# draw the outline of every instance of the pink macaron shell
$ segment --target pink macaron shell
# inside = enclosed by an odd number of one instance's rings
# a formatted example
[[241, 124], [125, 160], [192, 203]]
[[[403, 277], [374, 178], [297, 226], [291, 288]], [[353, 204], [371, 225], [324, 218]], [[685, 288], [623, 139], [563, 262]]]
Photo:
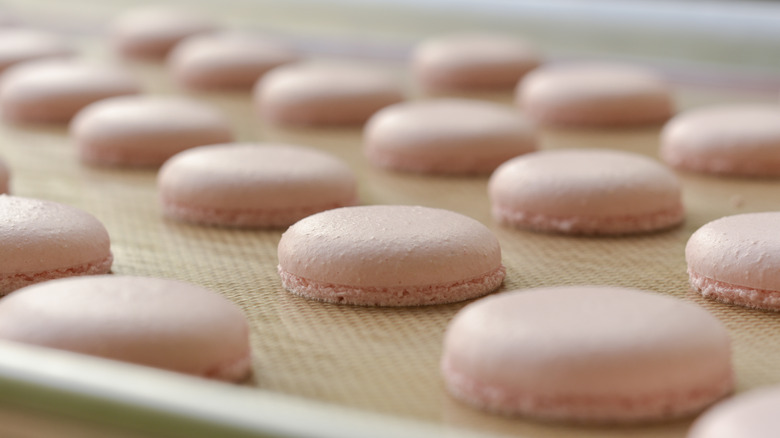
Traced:
[[690, 110], [680, 114], [667, 123], [662, 133], [660, 153], [665, 162], [678, 169], [699, 172], [729, 175], [752, 176], [780, 176], [780, 107], [775, 105], [742, 104], [738, 105], [707, 107]]
[[173, 280], [123, 276], [92, 276], [51, 281], [21, 289], [0, 301], [0, 339], [65, 350], [227, 381], [243, 380], [250, 372], [250, 351], [246, 318], [239, 308], [216, 293], [195, 285]]
[[612, 150], [591, 149], [587, 150], [555, 150], [536, 152], [512, 159], [499, 167], [491, 177], [488, 188], [494, 218], [499, 222], [522, 228], [576, 234], [621, 234], [654, 231], [678, 225], [684, 220], [680, 183], [673, 172], [654, 160], [637, 154]]
[[186, 88], [198, 90], [239, 89], [250, 89], [261, 76], [268, 71], [281, 65], [297, 61], [300, 57], [292, 47], [282, 42], [263, 35], [243, 32], [222, 32], [189, 37], [177, 45], [170, 54], [167, 61], [172, 75], [178, 84]]
[[0, 72], [15, 64], [27, 61], [44, 58], [65, 58], [75, 54], [74, 48], [63, 36], [32, 29], [18, 28], [11, 28], [7, 29], [0, 29]]
[[412, 70], [417, 81], [424, 89], [431, 91], [450, 91], [511, 90], [524, 75], [541, 64], [541, 56], [530, 44], [508, 35], [470, 33], [441, 36], [425, 40], [416, 47], [412, 55]]
[[616, 423], [664, 420], [696, 413], [730, 392], [734, 386], [729, 337], [725, 328], [715, 317], [696, 305], [650, 292], [605, 286], [569, 286], [514, 291], [493, 296], [468, 305], [455, 316], [445, 334], [442, 371], [448, 390], [456, 398], [478, 408], [507, 415], [521, 415], [545, 420]]
[[111, 26], [111, 39], [114, 47], [121, 56], [133, 59], [147, 59], [152, 60], [164, 58], [177, 43], [190, 36], [215, 31], [217, 26], [212, 19], [189, 8], [177, 7], [170, 5], [152, 5], [129, 10], [118, 16]]
[[305, 217], [323, 210], [353, 205], [357, 202], [356, 179], [348, 166], [334, 156], [314, 149], [292, 145], [238, 143], [198, 147], [178, 154], [165, 163], [158, 175], [158, 193], [163, 212], [166, 216], [184, 221], [215, 225], [257, 227], [288, 226]]
[[696, 420], [688, 433], [687, 438], [773, 438], [777, 436], [780, 429], [780, 418], [777, 414], [777, 408], [780, 403], [780, 386], [775, 385], [757, 389], [741, 394], [715, 405]]
[[110, 97], [140, 93], [140, 85], [130, 74], [114, 66], [93, 64], [78, 61], [56, 60], [36, 60], [14, 65], [4, 72], [0, 81], [0, 108], [4, 119], [17, 123], [61, 123], [69, 121], [79, 110], [93, 102]]
[[516, 89], [516, 102], [528, 116], [542, 124], [565, 126], [627, 126], [665, 122], [674, 113], [674, 104], [669, 86], [659, 76], [648, 70], [633, 66], [614, 64], [565, 64], [539, 68], [525, 76]]
[[733, 304], [776, 311], [780, 310], [780, 273], [777, 268], [780, 264], [780, 239], [775, 231], [780, 220], [780, 212], [763, 212], [723, 217], [706, 224], [697, 230], [688, 240], [685, 253], [691, 285], [706, 297]]
[[365, 153], [371, 163], [377, 166], [396, 170], [429, 173], [455, 174], [486, 173], [492, 172], [497, 166], [513, 157], [536, 150], [536, 140], [533, 126], [519, 114], [504, 106], [482, 101], [463, 99], [437, 99], [424, 101], [402, 102], [382, 109], [369, 120], [364, 132]]
[[51, 279], [79, 275], [105, 274], [109, 272], [113, 259], [110, 249], [110, 239], [105, 227], [93, 216], [76, 208], [54, 202], [3, 195], [0, 195], [0, 239], [3, 243], [0, 247], [0, 259], [4, 260], [0, 274], [0, 295], [6, 294], [16, 289], [35, 283]]
[[310, 216], [294, 224], [283, 234], [278, 247], [279, 271], [283, 286], [291, 292], [312, 299], [346, 304], [389, 306], [427, 305], [459, 301], [484, 295], [499, 287], [505, 275], [498, 241], [488, 229], [476, 220], [450, 211], [416, 206], [362, 206], [330, 210]]
[[272, 123], [282, 125], [322, 126], [337, 125], [358, 125], [363, 123], [374, 113], [384, 107], [404, 100], [399, 80], [381, 69], [349, 64], [328, 64], [296, 63], [275, 68], [264, 75], [256, 84], [253, 90], [255, 105], [261, 118]]
[[116, 166], [160, 166], [170, 157], [186, 149], [203, 145], [228, 142], [233, 138], [229, 122], [221, 112], [207, 104], [190, 98], [167, 96], [125, 96], [100, 101], [88, 106], [77, 114], [70, 126], [71, 135], [75, 142], [82, 162], [95, 165]]

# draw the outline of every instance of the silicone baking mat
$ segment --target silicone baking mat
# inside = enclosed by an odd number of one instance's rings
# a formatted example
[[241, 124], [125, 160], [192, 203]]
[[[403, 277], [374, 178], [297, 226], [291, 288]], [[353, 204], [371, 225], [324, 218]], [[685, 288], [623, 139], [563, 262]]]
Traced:
[[[19, 127], [0, 125], [0, 154], [13, 171], [13, 194], [49, 199], [80, 207], [96, 215], [108, 227], [115, 256], [114, 273], [172, 278], [193, 282], [215, 290], [242, 306], [252, 326], [254, 379], [247, 384], [259, 391], [286, 394], [399, 417], [444, 424], [475, 431], [527, 437], [683, 437], [690, 420], [635, 427], [586, 427], [543, 423], [484, 414], [461, 405], [447, 397], [438, 370], [442, 336], [449, 319], [467, 303], [415, 308], [368, 308], [327, 304], [305, 300], [283, 291], [276, 273], [276, 249], [282, 230], [244, 230], [194, 226], [163, 219], [157, 206], [154, 170], [92, 168], [80, 164], [65, 126]], [[453, 210], [478, 219], [494, 231], [501, 243], [507, 276], [501, 291], [531, 287], [576, 284], [597, 284], [636, 287], [696, 302], [714, 313], [731, 331], [739, 391], [780, 382], [780, 315], [708, 302], [688, 290], [683, 249], [690, 234], [703, 224], [720, 216], [755, 211], [780, 210], [780, 181], [721, 178], [682, 174], [687, 220], [683, 226], [669, 231], [639, 236], [607, 238], [571, 237], [522, 231], [497, 226], [490, 217], [486, 191], [487, 177], [445, 177], [395, 173], [371, 168], [363, 157], [360, 129], [286, 129], [263, 125], [255, 118], [248, 93], [211, 93], [192, 95], [214, 104], [228, 113], [240, 140], [284, 142], [306, 145], [330, 152], [346, 160], [358, 175], [362, 204], [416, 204]], [[657, 157], [659, 126], [633, 129], [605, 130], [540, 130], [541, 148], [607, 148], [627, 150]], [[741, 93], [679, 87], [677, 93], [680, 109], [717, 102], [750, 101], [776, 103], [776, 93]], [[178, 93], [161, 65], [134, 65], [136, 71], [152, 94]], [[511, 104], [509, 95], [474, 96]], [[403, 64], [390, 62], [386, 66], [403, 76]]]

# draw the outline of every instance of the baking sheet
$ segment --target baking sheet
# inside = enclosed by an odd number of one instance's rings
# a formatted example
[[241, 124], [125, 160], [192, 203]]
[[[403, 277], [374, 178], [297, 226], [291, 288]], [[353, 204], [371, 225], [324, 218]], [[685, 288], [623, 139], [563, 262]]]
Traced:
[[[527, 437], [683, 437], [690, 420], [646, 426], [622, 427], [580, 427], [505, 418], [474, 411], [447, 397], [438, 370], [442, 336], [448, 320], [467, 303], [415, 308], [367, 308], [311, 302], [283, 291], [276, 273], [276, 247], [282, 230], [243, 230], [195, 226], [163, 219], [157, 205], [154, 170], [93, 168], [81, 165], [64, 126], [26, 127], [0, 125], [0, 155], [13, 170], [12, 189], [16, 195], [49, 199], [80, 207], [96, 215], [108, 228], [115, 257], [113, 273], [183, 279], [215, 290], [242, 306], [250, 321], [254, 377], [240, 397], [273, 398], [276, 394], [323, 402], [361, 412], [385, 414], [388, 418], [409, 419], [471, 431]], [[699, 303], [725, 322], [732, 336], [739, 391], [780, 381], [780, 318], [773, 313], [745, 309], [706, 301], [688, 290], [683, 248], [690, 234], [705, 223], [720, 216], [753, 211], [780, 210], [780, 182], [766, 179], [737, 179], [681, 174], [688, 216], [684, 226], [669, 231], [639, 236], [606, 238], [572, 237], [521, 231], [497, 226], [490, 217], [486, 191], [487, 177], [443, 177], [396, 173], [370, 167], [362, 154], [360, 129], [288, 129], [262, 125], [255, 116], [247, 93], [189, 93], [221, 108], [228, 114], [240, 140], [285, 142], [311, 146], [330, 152], [346, 160], [358, 175], [362, 204], [416, 204], [449, 209], [476, 218], [492, 229], [501, 242], [507, 277], [501, 291], [531, 287], [573, 284], [617, 285], [651, 290]], [[626, 150], [657, 157], [659, 126], [633, 129], [603, 130], [540, 130], [542, 149], [600, 147]], [[718, 102], [748, 101], [777, 103], [777, 93], [741, 93], [679, 86], [678, 99], [680, 109]], [[160, 64], [131, 65], [151, 93], [179, 93]], [[386, 67], [405, 77], [402, 63], [384, 60]], [[474, 96], [511, 104], [511, 95]], [[224, 397], [230, 400], [235, 388], [224, 384]], [[87, 44], [100, 56], [94, 41]]]

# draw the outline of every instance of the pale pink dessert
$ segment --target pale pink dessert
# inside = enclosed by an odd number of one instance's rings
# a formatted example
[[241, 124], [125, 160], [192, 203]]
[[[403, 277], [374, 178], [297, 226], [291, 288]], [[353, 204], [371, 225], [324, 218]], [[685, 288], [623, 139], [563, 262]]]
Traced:
[[464, 307], [454, 318], [446, 331], [441, 367], [447, 388], [454, 397], [477, 408], [505, 415], [521, 415], [539, 419], [576, 422], [621, 423], [665, 420], [694, 414], [733, 391], [733, 375], [729, 337], [724, 325], [700, 306], [658, 294], [632, 289], [603, 286], [569, 286], [512, 291], [483, 299]]
[[198, 146], [232, 141], [233, 136], [229, 121], [220, 111], [205, 103], [184, 97], [164, 96], [123, 96], [97, 102], [86, 107], [75, 116], [70, 127], [71, 135], [76, 143], [81, 161], [89, 164], [109, 166], [160, 166], [170, 157], [183, 150]]
[[113, 258], [110, 248], [110, 239], [105, 227], [93, 216], [79, 209], [54, 202], [3, 195], [0, 195], [0, 239], [3, 243], [0, 247], [0, 258], [3, 262], [0, 272], [0, 296], [30, 284], [70, 276], [104, 274], [110, 271]]
[[680, 183], [674, 173], [661, 164], [647, 157], [632, 153], [612, 150], [589, 149], [585, 150], [554, 150], [531, 153], [513, 159], [500, 166], [492, 175], [488, 186], [494, 218], [499, 222], [521, 228], [573, 234], [596, 234], [609, 235], [648, 232], [669, 228], [679, 224], [684, 220]]
[[739, 105], [708, 107], [686, 111], [670, 120], [663, 129], [660, 153], [665, 162], [674, 167], [683, 170], [717, 174], [747, 176], [780, 176], [780, 108], [776, 105], [743, 104]]
[[261, 119], [280, 125], [327, 126], [338, 125], [361, 125], [374, 113], [384, 107], [404, 100], [400, 80], [380, 69], [353, 64], [326, 64], [300, 63], [278, 67], [263, 75], [254, 88], [254, 102]]
[[728, 303], [755, 308], [780, 311], [780, 238], [776, 230], [780, 222], [780, 212], [764, 212], [723, 217], [706, 224], [697, 230], [690, 238], [686, 246], [686, 258], [691, 286], [705, 297]]
[[132, 75], [114, 66], [93, 64], [78, 61], [64, 60], [39, 60], [21, 63], [8, 68], [0, 79], [0, 107], [4, 119], [18, 123], [63, 123], [68, 121], [81, 109], [91, 103], [105, 98], [140, 93], [140, 85]]
[[198, 90], [241, 89], [250, 89], [261, 76], [275, 67], [297, 61], [300, 57], [292, 47], [282, 42], [263, 35], [245, 32], [223, 32], [189, 37], [176, 45], [169, 55], [167, 60], [172, 76], [177, 83], [186, 88]]
[[421, 87], [429, 91], [466, 91], [511, 90], [524, 75], [539, 66], [542, 62], [541, 55], [529, 43], [508, 35], [480, 33], [464, 33], [436, 37], [421, 42], [414, 50], [412, 57], [412, 71], [416, 80]]
[[6, 28], [0, 30], [0, 72], [11, 66], [22, 62], [45, 58], [65, 58], [76, 54], [73, 46], [63, 36], [32, 29], [18, 28]]
[[663, 122], [673, 115], [674, 105], [670, 88], [661, 77], [649, 70], [626, 65], [612, 64], [565, 64], [540, 68], [528, 74], [518, 85], [516, 92], [516, 102], [529, 117], [540, 123], [548, 125], [595, 127], [626, 126], [659, 123]]
[[780, 386], [775, 385], [750, 391], [736, 396], [720, 403], [708, 410], [695, 421], [686, 438], [776, 438], [780, 429], [780, 416], [778, 416], [778, 406], [780, 406]]
[[164, 58], [177, 43], [190, 36], [214, 31], [218, 28], [213, 19], [195, 11], [190, 7], [183, 8], [170, 5], [151, 5], [129, 10], [121, 14], [111, 25], [111, 39], [114, 47], [121, 56], [134, 59], [143, 59], [158, 60]]
[[165, 215], [174, 219], [203, 224], [242, 227], [286, 227], [307, 216], [324, 210], [357, 204], [357, 183], [351, 169], [339, 159], [319, 150], [293, 145], [237, 143], [198, 147], [179, 153], [166, 162], [158, 174], [158, 188], [160, 204]]
[[474, 219], [446, 210], [415, 206], [363, 206], [330, 210], [310, 216], [294, 224], [283, 234], [278, 247], [279, 271], [283, 286], [292, 293], [308, 298], [335, 303], [377, 306], [404, 306], [438, 304], [460, 301], [484, 295], [499, 287], [505, 275], [498, 241], [486, 227]]
[[395, 170], [426, 173], [459, 174], [490, 173], [501, 163], [513, 157], [536, 150], [537, 145], [534, 127], [518, 113], [502, 105], [482, 101], [465, 99], [437, 99], [424, 101], [403, 102], [384, 108], [372, 116], [365, 129], [364, 136], [365, 153], [370, 162], [377, 166]]
[[164, 369], [214, 379], [229, 381], [244, 380], [250, 373], [251, 359], [248, 324], [242, 312], [237, 306], [216, 293], [196, 285], [174, 280], [124, 276], [95, 276], [51, 281], [21, 289], [0, 301], [0, 339], [64, 350]]

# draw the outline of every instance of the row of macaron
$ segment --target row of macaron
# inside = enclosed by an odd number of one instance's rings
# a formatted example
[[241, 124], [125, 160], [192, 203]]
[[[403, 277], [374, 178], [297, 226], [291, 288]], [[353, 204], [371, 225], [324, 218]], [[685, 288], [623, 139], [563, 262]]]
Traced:
[[[456, 315], [446, 331], [441, 366], [446, 386], [453, 396], [475, 407], [498, 413], [564, 421], [622, 423], [666, 420], [696, 413], [733, 391], [734, 380], [728, 332], [719, 320], [697, 305], [651, 292], [602, 286], [571, 286], [506, 292], [470, 303]], [[0, 301], [0, 339], [52, 347], [225, 380], [241, 380], [249, 373], [250, 356], [245, 318], [236, 307], [214, 293], [186, 283], [136, 277], [90, 275], [107, 273], [113, 261], [107, 232], [97, 220], [83, 211], [57, 203], [2, 195], [0, 200], [9, 272], [3, 276], [4, 291], [26, 285]], [[480, 222], [451, 211], [413, 206], [366, 206], [335, 209], [309, 216], [287, 229], [279, 243], [279, 273], [285, 289], [307, 298], [338, 303], [395, 306], [445, 303], [480, 297], [500, 287], [505, 275], [498, 240]], [[720, 253], [698, 247], [716, 234], [720, 243], [740, 238], [755, 246], [762, 220], [777, 224], [777, 212], [724, 218], [706, 225], [691, 237], [687, 250], [711, 264], [743, 251], [723, 247]], [[747, 296], [770, 292], [754, 289], [738, 293]], [[729, 261], [723, 267], [745, 272]], [[719, 284], [733, 292], [741, 285]], [[179, 311], [186, 300], [188, 312]]]
[[[490, 387], [489, 382], [487, 382], [488, 384], [488, 388], [487, 393], [492, 393], [492, 392], [489, 387]], [[499, 348], [495, 351], [506, 351], [506, 349], [502, 347], [503, 348]], [[495, 407], [491, 409], [498, 410], [502, 410], [505, 409], [500, 407], [496, 408]], [[453, 393], [456, 393], [463, 390], [461, 390], [453, 389]], [[485, 392], [484, 387], [483, 390], [477, 390], [477, 393], [484, 392]], [[724, 383], [721, 389], [728, 386], [729, 385]], [[468, 400], [472, 400], [467, 396], [466, 396], [462, 398], [464, 398]], [[716, 389], [715, 393], [720, 393], [721, 391]], [[478, 385], [468, 385], [467, 383], [467, 387], [472, 386], [480, 386]], [[550, 393], [549, 388], [548, 388], [546, 392]], [[563, 410], [565, 411], [567, 408], [564, 407]], [[663, 409], [671, 409], [667, 407]], [[722, 361], [721, 361], [717, 363], [722, 363]], [[447, 375], [446, 373], [445, 371], [445, 375]], [[474, 376], [471, 377], [474, 378]], [[479, 402], [476, 403], [479, 404]], [[532, 403], [533, 405], [533, 400]]]

